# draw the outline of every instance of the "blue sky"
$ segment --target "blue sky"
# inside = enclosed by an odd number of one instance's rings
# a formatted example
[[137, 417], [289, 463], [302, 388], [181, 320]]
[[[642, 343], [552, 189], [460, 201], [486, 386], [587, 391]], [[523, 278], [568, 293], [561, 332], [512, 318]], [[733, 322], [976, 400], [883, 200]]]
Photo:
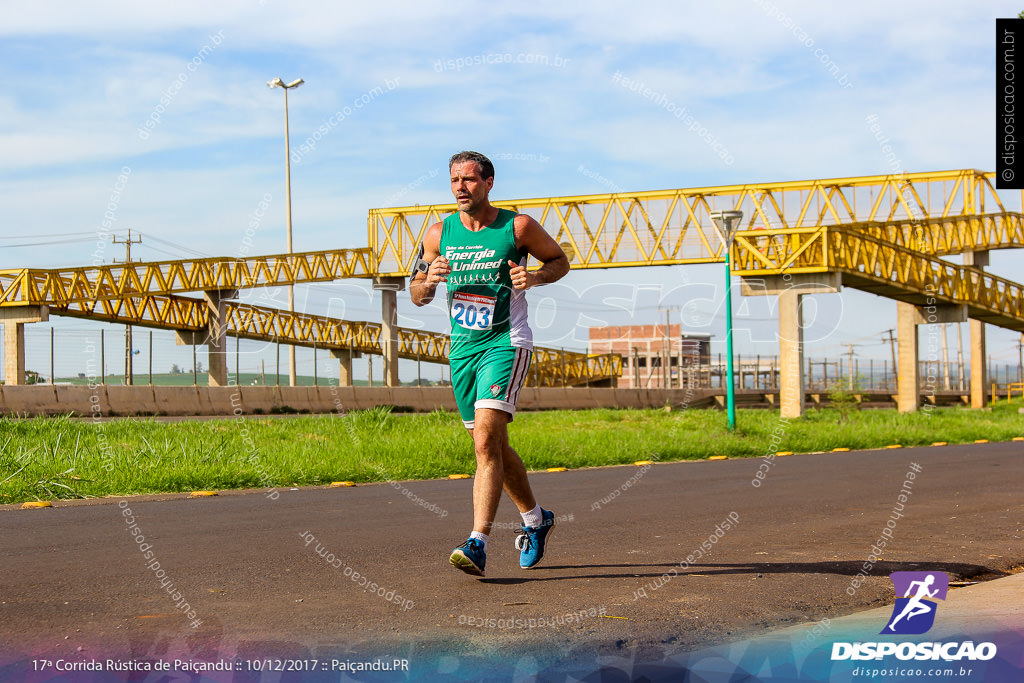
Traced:
[[[430, 2], [326, 3], [241, 0], [215, 3], [43, 2], [8, 7], [0, 31], [0, 56], [7, 84], [0, 96], [0, 200], [5, 208], [0, 243], [0, 268], [87, 265], [119, 174], [131, 170], [116, 203], [114, 229], [120, 239], [128, 228], [143, 235], [132, 256], [148, 260], [236, 254], [262, 200], [268, 205], [254, 232], [251, 254], [284, 251], [283, 93], [265, 85], [273, 77], [307, 82], [289, 95], [293, 152], [322, 125], [327, 130], [291, 169], [296, 250], [366, 246], [366, 210], [382, 206], [450, 201], [445, 162], [453, 150], [476, 149], [492, 156], [498, 169], [492, 198], [505, 199], [881, 174], [891, 170], [864, 118], [875, 114], [907, 172], [970, 168], [994, 170], [994, 18], [1015, 16], [1021, 7], [1007, 2], [864, 2], [845, 4], [758, 0], [712, 3], [692, 2], [459, 4]], [[580, 348], [588, 319], [619, 324], [663, 322], [659, 306], [679, 306], [685, 328], [722, 337], [724, 323], [720, 267], [572, 272], [558, 288], [532, 294], [540, 342]], [[850, 290], [818, 298], [807, 354], [838, 357], [851, 342], [863, 359], [889, 357], [882, 331], [895, 327], [895, 303]], [[299, 305], [309, 311], [379, 321], [379, 301], [360, 281], [300, 288]], [[737, 301], [740, 353], [776, 354], [770, 301]], [[82, 365], [81, 341], [101, 327], [84, 321], [59, 319], [58, 375]], [[623, 87], [621, 78], [642, 82], [694, 116], [715, 136], [717, 149], [689, 131], [666, 108]], [[989, 351], [997, 362], [1016, 363], [1018, 333], [989, 328]], [[158, 333], [156, 371], [191, 363], [191, 352]], [[420, 311], [403, 299], [400, 324], [442, 330], [442, 310]], [[612, 285], [635, 303], [630, 310], [604, 311], [594, 303], [595, 287]], [[991, 270], [1020, 281], [1022, 260], [997, 253]], [[124, 257], [123, 247], [108, 244], [100, 253], [105, 262]], [[48, 354], [29, 354], [29, 367], [49, 365]], [[300, 351], [300, 371], [312, 372], [312, 358]], [[1002, 197], [1017, 209], [1020, 197], [1004, 190]], [[823, 54], [840, 69], [834, 76], [820, 60]], [[29, 334], [50, 337], [39, 324]]]

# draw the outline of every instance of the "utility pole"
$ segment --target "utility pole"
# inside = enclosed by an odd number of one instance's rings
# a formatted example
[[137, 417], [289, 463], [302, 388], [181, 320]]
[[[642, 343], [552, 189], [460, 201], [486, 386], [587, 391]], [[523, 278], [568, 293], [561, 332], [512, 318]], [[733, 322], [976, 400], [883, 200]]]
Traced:
[[960, 323], [955, 323], [957, 331], [957, 346], [958, 378], [958, 390], [962, 392], [965, 390], [965, 374], [963, 350], [962, 331], [962, 327]]
[[663, 388], [671, 388], [672, 381], [671, 362], [671, 346], [670, 319], [670, 312], [678, 310], [678, 306], [671, 306], [667, 307], [659, 307], [659, 311], [663, 310], [665, 313], [665, 337], [663, 345], [663, 358], [662, 362]]
[[848, 350], [846, 354], [848, 357], [848, 366], [847, 370], [848, 374], [848, 387], [851, 392], [854, 389], [853, 360], [854, 353], [853, 348], [857, 344], [846, 343]]
[[[133, 359], [132, 336], [132, 328], [131, 324], [127, 324], [125, 330], [125, 357], [124, 380], [125, 385], [133, 385]], [[112, 237], [112, 243], [117, 244], [124, 244], [126, 251], [126, 257], [123, 263], [128, 264], [132, 263], [131, 252], [131, 245], [141, 243], [141, 237], [133, 241], [130, 228], [126, 239], [122, 240], [118, 240], [116, 236]], [[114, 262], [119, 263], [115, 258]]]
[[1022, 333], [1018, 345], [1019, 360], [1018, 371], [1018, 375], [1020, 383], [1024, 383], [1024, 333]]
[[947, 391], [951, 389], [949, 370], [948, 349], [948, 332], [947, 334], [948, 323], [941, 323], [942, 335], [942, 351], [943, 373], [943, 388]]
[[895, 377], [896, 371], [897, 366], [896, 361], [896, 353], [894, 333], [894, 329], [891, 329], [884, 331], [889, 335], [887, 340], [883, 336], [883, 341], [888, 341], [889, 341], [891, 350], [893, 373]]

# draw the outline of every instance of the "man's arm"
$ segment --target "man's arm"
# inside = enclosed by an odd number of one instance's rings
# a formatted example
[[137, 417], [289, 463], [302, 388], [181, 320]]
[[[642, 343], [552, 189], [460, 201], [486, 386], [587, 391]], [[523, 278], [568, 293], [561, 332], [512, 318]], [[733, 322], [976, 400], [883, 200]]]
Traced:
[[417, 272], [410, 282], [409, 290], [412, 302], [417, 306], [423, 306], [432, 302], [438, 283], [447, 282], [447, 276], [450, 272], [448, 260], [440, 254], [440, 240], [442, 228], [442, 223], [437, 223], [429, 227], [424, 237], [423, 244], [424, 249], [423, 260], [430, 264], [427, 273]]
[[521, 213], [514, 218], [514, 233], [516, 246], [524, 249], [532, 256], [542, 263], [542, 267], [529, 273], [525, 267], [514, 264], [510, 271], [514, 289], [524, 290], [534, 286], [552, 283], [562, 278], [569, 270], [569, 262], [563, 250], [534, 218]]

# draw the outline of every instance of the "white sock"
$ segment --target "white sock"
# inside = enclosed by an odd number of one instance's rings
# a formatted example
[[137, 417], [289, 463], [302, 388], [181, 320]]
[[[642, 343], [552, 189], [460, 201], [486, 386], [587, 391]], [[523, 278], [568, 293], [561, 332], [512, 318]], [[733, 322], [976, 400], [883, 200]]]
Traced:
[[489, 536], [480, 532], [472, 531], [469, 538], [479, 540], [483, 544], [485, 553], [486, 551], [487, 545], [489, 538]]
[[525, 513], [521, 513], [524, 526], [536, 528], [540, 526], [543, 520], [541, 507], [538, 503], [533, 509]]

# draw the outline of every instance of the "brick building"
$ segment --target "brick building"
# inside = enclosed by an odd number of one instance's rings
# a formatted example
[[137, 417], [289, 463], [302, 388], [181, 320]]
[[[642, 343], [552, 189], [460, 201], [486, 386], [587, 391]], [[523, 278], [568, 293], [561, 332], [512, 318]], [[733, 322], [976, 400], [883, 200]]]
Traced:
[[617, 353], [623, 357], [623, 372], [618, 383], [619, 388], [677, 388], [686, 386], [688, 381], [693, 381], [694, 375], [691, 371], [697, 371], [710, 365], [710, 335], [682, 333], [681, 326], [677, 324], [667, 325], [608, 326], [589, 329], [588, 353]]

